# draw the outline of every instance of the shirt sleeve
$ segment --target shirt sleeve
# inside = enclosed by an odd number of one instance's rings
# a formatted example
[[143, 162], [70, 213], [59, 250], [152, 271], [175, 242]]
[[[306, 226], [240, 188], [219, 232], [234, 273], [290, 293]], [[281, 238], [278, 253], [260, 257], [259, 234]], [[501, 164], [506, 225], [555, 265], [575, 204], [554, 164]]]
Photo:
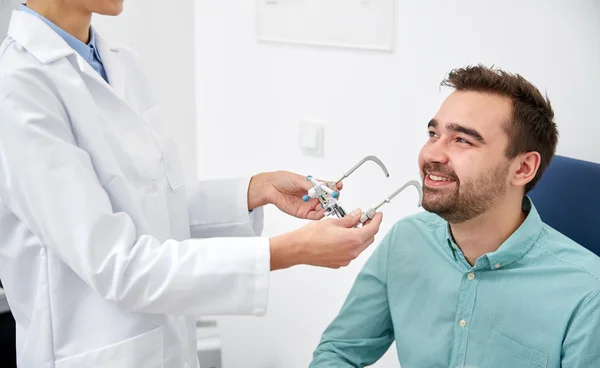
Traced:
[[256, 237], [250, 238], [224, 237], [178, 241], [171, 239], [163, 242], [148, 234], [139, 234], [129, 213], [114, 211], [108, 194], [97, 176], [89, 153], [77, 145], [66, 110], [53, 91], [32, 71], [22, 70], [0, 77], [0, 199], [41, 241], [49, 252], [67, 265], [91, 288], [104, 299], [123, 309], [148, 313], [202, 315], [225, 314], [245, 314], [264, 315], [266, 311], [270, 256], [268, 239]]
[[562, 351], [561, 368], [567, 368], [600, 367], [600, 290], [594, 290], [584, 301], [576, 313], [569, 326], [562, 346]]
[[310, 368], [349, 367], [362, 367], [371, 365], [381, 358], [389, 348], [394, 338], [394, 334], [387, 294], [387, 275], [388, 249], [393, 235], [391, 231], [369, 258], [358, 275], [338, 315], [326, 329], [314, 353]]

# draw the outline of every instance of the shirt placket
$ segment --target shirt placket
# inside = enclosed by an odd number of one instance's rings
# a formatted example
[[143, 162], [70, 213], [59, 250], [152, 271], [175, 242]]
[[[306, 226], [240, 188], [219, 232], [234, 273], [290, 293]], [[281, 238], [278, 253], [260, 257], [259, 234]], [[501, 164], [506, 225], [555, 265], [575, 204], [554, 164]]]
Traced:
[[452, 350], [451, 354], [450, 367], [463, 367], [465, 363], [468, 339], [471, 324], [474, 310], [476, 296], [479, 279], [483, 270], [484, 266], [478, 264], [474, 267], [469, 266], [461, 251], [457, 250], [457, 261], [466, 266], [466, 271], [462, 274], [455, 314], [454, 329], [453, 328], [454, 336]]

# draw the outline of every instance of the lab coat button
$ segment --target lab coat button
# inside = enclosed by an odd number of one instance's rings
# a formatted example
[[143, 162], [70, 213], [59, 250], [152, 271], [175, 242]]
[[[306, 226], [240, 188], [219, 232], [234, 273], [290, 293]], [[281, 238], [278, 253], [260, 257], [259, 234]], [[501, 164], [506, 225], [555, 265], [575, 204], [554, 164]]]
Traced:
[[151, 184], [150, 189], [150, 193], [152, 194], [156, 194], [158, 191], [158, 185], [156, 181], [153, 181]]

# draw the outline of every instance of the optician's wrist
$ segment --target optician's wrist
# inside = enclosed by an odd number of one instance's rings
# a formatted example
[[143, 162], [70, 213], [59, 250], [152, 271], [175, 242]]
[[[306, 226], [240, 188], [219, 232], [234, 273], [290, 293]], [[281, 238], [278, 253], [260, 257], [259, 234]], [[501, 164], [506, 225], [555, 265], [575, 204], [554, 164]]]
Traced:
[[269, 199], [268, 191], [270, 190], [271, 184], [269, 173], [261, 173], [251, 177], [248, 188], [247, 199], [248, 210], [251, 211], [259, 207], [269, 204]]

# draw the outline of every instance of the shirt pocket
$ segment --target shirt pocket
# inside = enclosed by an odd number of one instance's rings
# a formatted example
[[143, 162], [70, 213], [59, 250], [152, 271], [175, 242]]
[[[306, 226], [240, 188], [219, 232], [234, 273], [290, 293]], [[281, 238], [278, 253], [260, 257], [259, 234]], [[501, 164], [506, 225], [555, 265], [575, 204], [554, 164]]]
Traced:
[[134, 367], [155, 368], [163, 368], [163, 328], [159, 327], [129, 339], [94, 350], [55, 361], [55, 368], [130, 368]]
[[540, 351], [527, 346], [492, 329], [482, 364], [482, 367], [507, 368], [547, 368], [548, 355]]
[[184, 186], [185, 180], [176, 145], [167, 135], [163, 133], [162, 124], [164, 124], [161, 107], [158, 103], [141, 114], [144, 121], [160, 150], [165, 169], [165, 174], [172, 190], [175, 191]]

